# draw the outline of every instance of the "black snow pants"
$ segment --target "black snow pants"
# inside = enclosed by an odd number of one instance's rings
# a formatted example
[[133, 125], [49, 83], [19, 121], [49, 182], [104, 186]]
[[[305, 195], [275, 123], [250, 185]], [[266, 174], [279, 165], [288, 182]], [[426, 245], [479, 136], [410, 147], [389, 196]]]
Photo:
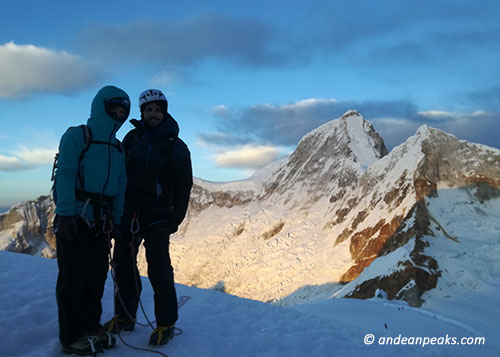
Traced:
[[56, 289], [56, 296], [58, 308], [59, 330], [59, 340], [64, 345], [69, 345], [76, 341], [86, 333], [93, 331], [101, 327], [100, 322], [102, 311], [101, 301], [109, 267], [108, 260], [109, 247], [106, 236], [102, 232], [97, 234], [97, 229], [90, 229], [83, 219], [77, 218], [78, 234], [72, 241], [56, 235], [57, 253], [57, 260], [59, 271]]
[[121, 237], [115, 241], [114, 252], [114, 258], [118, 290], [115, 294], [115, 316], [120, 316], [121, 319], [135, 319], [142, 287], [137, 267], [137, 258], [138, 248], [143, 238], [146, 254], [146, 258], [148, 265], [148, 276], [154, 292], [154, 303], [156, 322], [158, 326], [168, 326], [173, 324], [178, 320], [177, 300], [174, 282], [174, 275], [169, 253], [169, 244], [170, 234], [162, 224], [147, 226], [141, 221], [141, 231], [136, 235], [131, 234], [131, 219], [124, 219], [121, 226]]

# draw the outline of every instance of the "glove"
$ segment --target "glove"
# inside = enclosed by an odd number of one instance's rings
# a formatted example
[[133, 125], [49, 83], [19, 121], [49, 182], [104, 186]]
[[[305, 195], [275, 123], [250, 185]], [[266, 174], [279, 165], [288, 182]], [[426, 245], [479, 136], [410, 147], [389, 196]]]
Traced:
[[77, 235], [78, 231], [78, 225], [75, 216], [58, 216], [57, 227], [56, 225], [55, 234], [63, 238], [71, 241], [75, 239]]
[[162, 224], [161, 225], [158, 229], [159, 231], [169, 233], [167, 234], [172, 234], [178, 231], [178, 226], [173, 223], [170, 220]]
[[177, 232], [178, 228], [178, 226], [176, 225], [172, 225], [167, 227], [167, 232], [171, 234], [173, 234]]

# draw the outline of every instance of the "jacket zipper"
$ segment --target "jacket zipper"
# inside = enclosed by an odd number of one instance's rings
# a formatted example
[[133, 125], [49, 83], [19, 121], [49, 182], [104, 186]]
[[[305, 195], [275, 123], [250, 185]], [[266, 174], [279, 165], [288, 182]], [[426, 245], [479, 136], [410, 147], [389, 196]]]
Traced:
[[[108, 147], [108, 166], [107, 175], [105, 183], [103, 187], [102, 193], [103, 195], [105, 194], [105, 190], [109, 182], [110, 177], [111, 165], [111, 145], [107, 145]], [[113, 129], [108, 140], [109, 143], [111, 143], [111, 139], [113, 135], [114, 131], [114, 129]]]

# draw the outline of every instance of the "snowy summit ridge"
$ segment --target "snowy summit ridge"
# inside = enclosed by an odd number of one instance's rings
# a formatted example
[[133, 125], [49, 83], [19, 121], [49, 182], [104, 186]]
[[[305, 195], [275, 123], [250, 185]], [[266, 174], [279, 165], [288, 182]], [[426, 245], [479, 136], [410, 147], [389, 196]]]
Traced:
[[[367, 167], [388, 153], [383, 141], [371, 124], [367, 121], [355, 110], [349, 110], [339, 119], [330, 121], [313, 130], [309, 134], [305, 135], [299, 143], [299, 149], [303, 142], [312, 141], [316, 147], [316, 150], [324, 155], [328, 153], [340, 153], [365, 167]], [[349, 149], [342, 152], [337, 151], [345, 145]], [[325, 148], [326, 141], [329, 141], [330, 146]]]

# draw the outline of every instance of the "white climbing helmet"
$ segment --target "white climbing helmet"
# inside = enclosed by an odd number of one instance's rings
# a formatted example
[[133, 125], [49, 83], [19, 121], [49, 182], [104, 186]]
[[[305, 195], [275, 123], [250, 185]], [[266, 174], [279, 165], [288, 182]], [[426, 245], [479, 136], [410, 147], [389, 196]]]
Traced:
[[140, 94], [139, 99], [139, 108], [142, 108], [143, 105], [150, 102], [159, 101], [164, 101], [167, 105], [168, 107], [168, 102], [165, 95], [163, 94], [161, 90], [154, 89], [150, 89], [145, 91], [144, 91]]

